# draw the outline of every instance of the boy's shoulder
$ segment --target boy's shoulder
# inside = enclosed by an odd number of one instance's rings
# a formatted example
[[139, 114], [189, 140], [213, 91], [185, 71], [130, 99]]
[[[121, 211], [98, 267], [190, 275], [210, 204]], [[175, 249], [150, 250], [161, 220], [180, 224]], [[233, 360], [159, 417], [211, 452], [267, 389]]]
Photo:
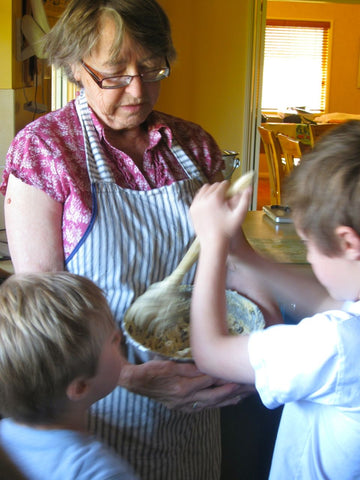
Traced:
[[360, 300], [358, 301], [347, 301], [343, 304], [342, 309], [342, 310], [351, 314], [356, 315], [360, 317]]
[[82, 480], [101, 480], [117, 478], [124, 480], [136, 480], [137, 478], [132, 469], [127, 463], [91, 435], [70, 430], [54, 429], [46, 430], [18, 424], [10, 419], [5, 419], [0, 422], [0, 442], [8, 455], [20, 469], [31, 474], [29, 478], [40, 479], [51, 478], [55, 480], [64, 478]]

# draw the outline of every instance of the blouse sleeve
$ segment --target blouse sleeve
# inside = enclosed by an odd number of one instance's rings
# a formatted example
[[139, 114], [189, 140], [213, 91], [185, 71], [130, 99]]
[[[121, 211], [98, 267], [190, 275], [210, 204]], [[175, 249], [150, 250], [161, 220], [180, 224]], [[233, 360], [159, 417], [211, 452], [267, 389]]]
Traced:
[[55, 200], [60, 202], [64, 202], [63, 186], [61, 183], [61, 175], [56, 175], [57, 167], [55, 159], [54, 150], [49, 148], [49, 145], [40, 138], [29, 129], [25, 129], [18, 134], [13, 141], [8, 151], [1, 189], [2, 193], [5, 193], [10, 173], [27, 184], [42, 190]]
[[85, 189], [82, 184], [86, 170], [82, 133], [78, 120], [75, 114], [73, 106], [69, 104], [68, 106], [55, 112], [51, 112], [29, 124], [17, 134], [11, 144], [7, 154], [5, 170], [3, 176], [3, 181], [0, 188], [2, 193], [5, 194], [10, 173], [25, 183], [43, 191], [56, 201], [64, 203], [74, 188], [74, 179], [81, 179], [75, 181], [75, 188]]

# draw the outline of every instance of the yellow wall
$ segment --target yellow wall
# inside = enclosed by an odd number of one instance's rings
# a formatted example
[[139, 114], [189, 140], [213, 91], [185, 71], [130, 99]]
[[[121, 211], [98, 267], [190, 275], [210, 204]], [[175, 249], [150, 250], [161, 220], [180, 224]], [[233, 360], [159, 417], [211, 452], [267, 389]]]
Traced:
[[171, 22], [175, 47], [178, 53], [178, 58], [173, 67], [171, 77], [163, 82], [161, 96], [156, 108], [200, 124], [215, 137], [222, 148], [241, 151], [242, 141], [242, 118], [244, 110], [244, 97], [246, 77], [245, 65], [247, 60], [248, 38], [251, 33], [252, 26], [248, 20], [251, 0], [226, 0], [183, 0], [179, 3], [172, 0], [158, 0], [169, 16]]
[[1, 70], [0, 83], [0, 89], [5, 89], [12, 88], [12, 47], [11, 49], [12, 41], [12, 2], [9, 0], [2, 0], [0, 23], [0, 56], [2, 64]]
[[[360, 48], [360, 4], [350, 4], [324, 3], [318, 4], [302, 2], [296, 3], [277, 1], [269, 1], [267, 9], [267, 17], [274, 18], [324, 20], [332, 22], [332, 44], [330, 62], [330, 73], [327, 112], [335, 112], [360, 113], [360, 89], [357, 84], [359, 68]], [[294, 72], [294, 75], [306, 74], [301, 72]]]
[[22, 0], [1, 0], [0, 34], [0, 51], [1, 65], [0, 88], [1, 89], [21, 88], [23, 86], [22, 79], [22, 62], [16, 61], [16, 19], [21, 19], [22, 13]]

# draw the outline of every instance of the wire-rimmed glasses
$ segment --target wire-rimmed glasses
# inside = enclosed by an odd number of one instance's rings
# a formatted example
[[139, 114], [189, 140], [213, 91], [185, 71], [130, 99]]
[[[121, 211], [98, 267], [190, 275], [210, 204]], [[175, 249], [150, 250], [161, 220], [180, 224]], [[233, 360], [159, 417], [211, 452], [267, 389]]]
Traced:
[[117, 75], [106, 77], [102, 77], [101, 74], [88, 65], [84, 61], [80, 61], [82, 66], [92, 78], [99, 87], [103, 89], [113, 89], [120, 88], [128, 86], [135, 77], [139, 77], [143, 83], [150, 83], [157, 82], [163, 79], [168, 77], [170, 74], [170, 66], [166, 58], [166, 67], [162, 67], [155, 69], [147, 70], [139, 74], [135, 75]]

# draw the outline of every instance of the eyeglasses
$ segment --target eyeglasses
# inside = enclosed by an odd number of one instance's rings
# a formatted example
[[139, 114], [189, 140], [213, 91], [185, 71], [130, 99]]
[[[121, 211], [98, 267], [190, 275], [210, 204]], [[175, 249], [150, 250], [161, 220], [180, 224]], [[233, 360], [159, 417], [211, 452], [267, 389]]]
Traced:
[[143, 83], [148, 83], [157, 82], [163, 79], [168, 77], [170, 74], [170, 66], [166, 58], [166, 67], [144, 71], [144, 72], [137, 75], [122, 75], [105, 77], [101, 77], [100, 73], [93, 69], [83, 61], [81, 63], [82, 66], [92, 78], [98, 86], [102, 89], [115, 89], [124, 87], [128, 86], [135, 77], [139, 77]]

